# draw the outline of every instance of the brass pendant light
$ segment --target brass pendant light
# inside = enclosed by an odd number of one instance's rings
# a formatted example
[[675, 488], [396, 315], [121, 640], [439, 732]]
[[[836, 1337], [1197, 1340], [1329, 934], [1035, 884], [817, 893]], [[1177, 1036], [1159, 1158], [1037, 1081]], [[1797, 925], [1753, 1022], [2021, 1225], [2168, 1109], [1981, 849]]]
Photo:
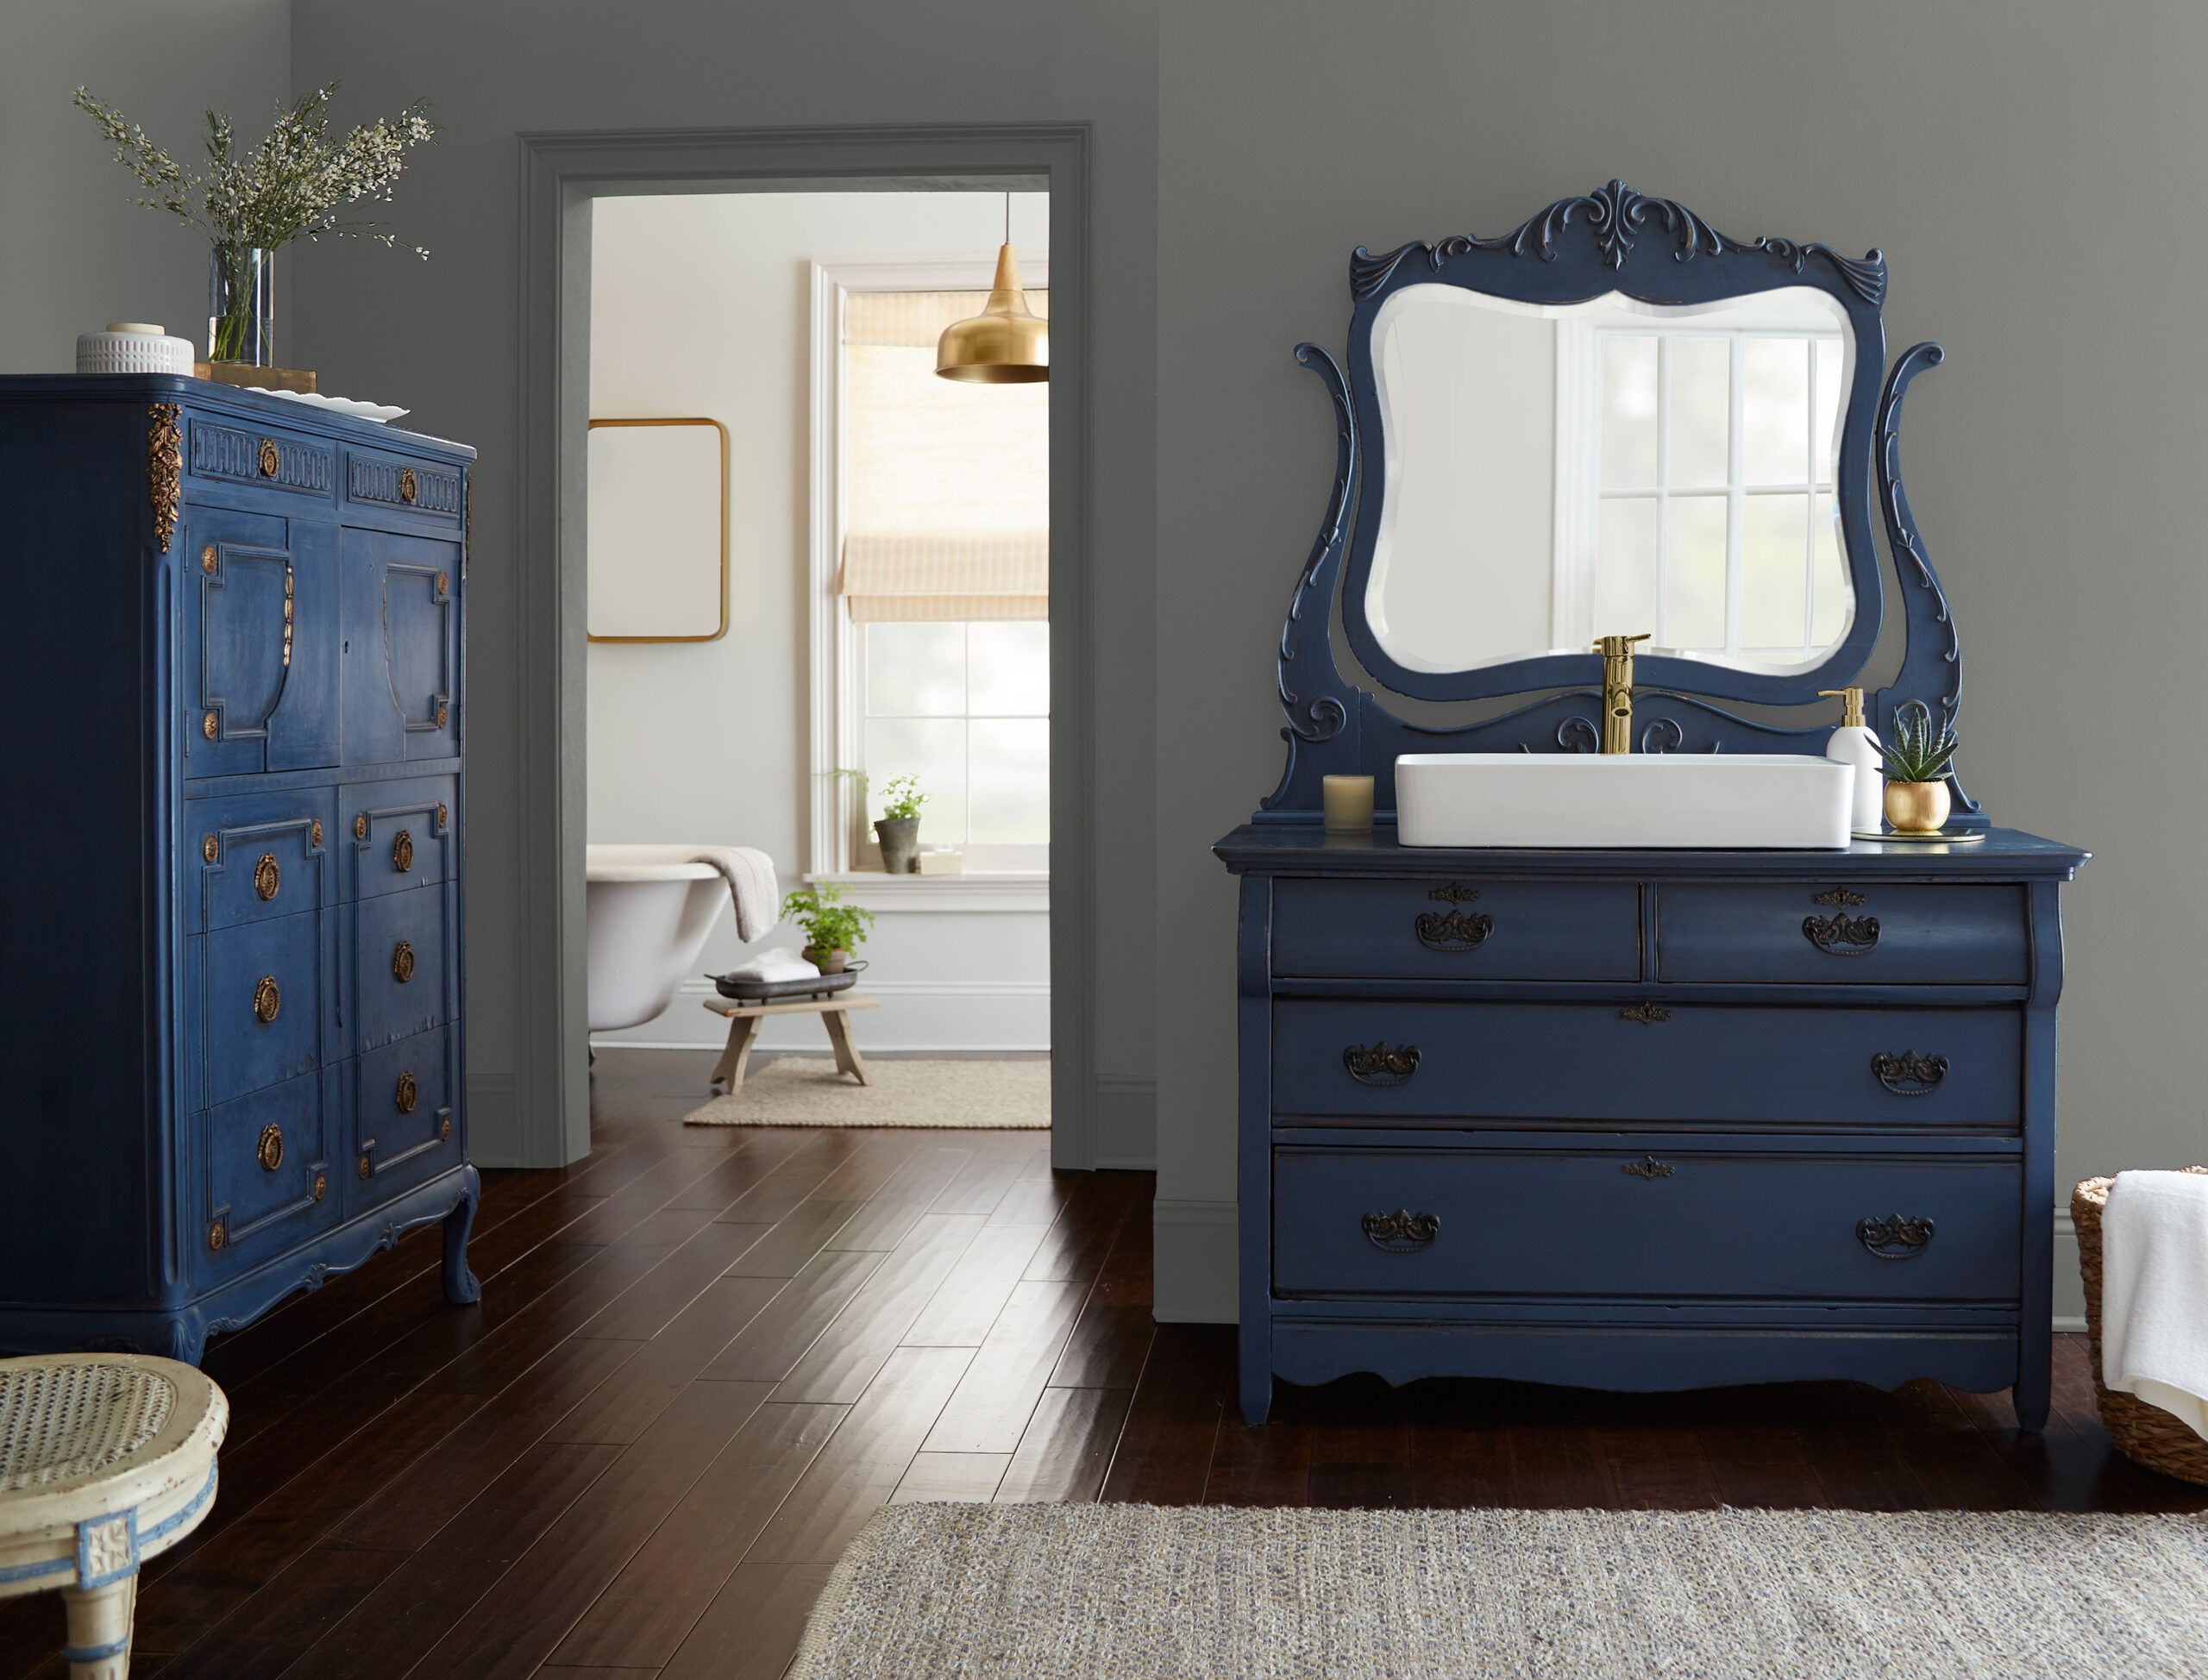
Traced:
[[1011, 194], [1006, 196], [1006, 237], [998, 254], [994, 282], [988, 302], [980, 314], [955, 323], [944, 329], [938, 341], [937, 375], [947, 379], [975, 383], [1019, 383], [1045, 381], [1050, 378], [1048, 322], [1030, 311], [1021, 285], [1010, 232]]

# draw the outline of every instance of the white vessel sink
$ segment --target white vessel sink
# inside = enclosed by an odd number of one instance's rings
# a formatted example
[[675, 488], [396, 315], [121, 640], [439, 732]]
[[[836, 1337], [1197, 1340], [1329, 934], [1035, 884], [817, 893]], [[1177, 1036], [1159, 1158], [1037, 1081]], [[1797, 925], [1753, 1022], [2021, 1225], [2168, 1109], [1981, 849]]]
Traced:
[[1395, 761], [1398, 843], [1410, 847], [1575, 848], [1842, 849], [1849, 845], [1854, 767], [1803, 755], [1653, 755], [1414, 754]]

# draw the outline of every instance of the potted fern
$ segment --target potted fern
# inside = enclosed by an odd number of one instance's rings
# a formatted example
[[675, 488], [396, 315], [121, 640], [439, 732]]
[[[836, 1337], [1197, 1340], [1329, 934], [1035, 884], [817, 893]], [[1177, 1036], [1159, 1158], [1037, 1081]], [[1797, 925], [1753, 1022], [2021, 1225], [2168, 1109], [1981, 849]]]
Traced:
[[918, 789], [916, 776], [908, 774], [891, 779], [884, 787], [885, 801], [882, 816], [874, 822], [886, 871], [891, 874], [917, 873], [920, 809], [930, 796]]
[[1897, 709], [1892, 737], [1883, 748], [1886, 774], [1884, 806], [1888, 824], [1900, 832], [1923, 834], [1941, 831], [1949, 816], [1951, 801], [1947, 779], [1958, 742], [1951, 727], [1934, 727], [1929, 706], [1921, 701], [1911, 701]]
[[858, 906], [842, 903], [843, 887], [836, 883], [818, 883], [787, 894], [781, 907], [782, 918], [794, 921], [803, 929], [807, 942], [801, 954], [825, 975], [844, 973], [853, 950], [863, 943], [875, 919], [874, 913]]

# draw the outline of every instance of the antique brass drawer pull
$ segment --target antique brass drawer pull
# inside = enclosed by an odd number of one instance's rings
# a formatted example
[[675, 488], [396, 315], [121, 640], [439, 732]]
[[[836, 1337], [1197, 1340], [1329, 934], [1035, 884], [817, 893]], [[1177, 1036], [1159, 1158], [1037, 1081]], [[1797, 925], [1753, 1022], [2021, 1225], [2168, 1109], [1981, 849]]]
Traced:
[[1907, 1260], [1923, 1253], [1935, 1236], [1935, 1223], [1927, 1218], [1905, 1218], [1898, 1214], [1884, 1219], [1866, 1219], [1858, 1222], [1856, 1234], [1862, 1245], [1875, 1257], [1889, 1260]]
[[255, 984], [253, 999], [253, 1010], [255, 1019], [263, 1025], [271, 1024], [277, 1017], [280, 1008], [280, 993], [278, 984], [273, 976], [263, 976]]
[[402, 1071], [397, 1081], [394, 1098], [396, 1111], [402, 1114], [411, 1114], [416, 1107], [418, 1100], [418, 1087], [415, 1075], [410, 1071]]
[[258, 469], [263, 478], [273, 478], [278, 475], [280, 464], [279, 447], [273, 439], [265, 437], [260, 441], [258, 454]]
[[372, 1177], [373, 1169], [370, 1151], [363, 1150], [358, 1156], [356, 1166], [357, 1176], [364, 1182]]
[[1417, 1070], [1421, 1058], [1419, 1050], [1410, 1044], [1391, 1050], [1383, 1041], [1371, 1046], [1346, 1045], [1342, 1057], [1348, 1073], [1359, 1082], [1372, 1086], [1386, 1087], [1404, 1084]]
[[408, 467], [401, 469], [398, 478], [398, 492], [401, 501], [407, 505], [412, 505], [417, 500], [418, 493], [418, 480], [413, 468]]
[[1375, 1246], [1389, 1253], [1414, 1253], [1430, 1246], [1438, 1236], [1440, 1222], [1437, 1215], [1400, 1210], [1395, 1213], [1367, 1213], [1361, 1220], [1362, 1232]]
[[414, 862], [414, 844], [409, 831], [401, 828], [394, 837], [392, 854], [392, 865], [396, 872], [405, 873], [412, 869]]
[[319, 818], [310, 820], [310, 843], [311, 847], [318, 849], [323, 845], [324, 831], [323, 824]]
[[228, 1238], [228, 1234], [225, 1221], [220, 1218], [210, 1222], [207, 1233], [207, 1243], [210, 1251], [219, 1251], [225, 1247]]
[[1673, 1176], [1676, 1169], [1672, 1164], [1662, 1162], [1648, 1155], [1639, 1161], [1623, 1163], [1621, 1168], [1622, 1174], [1647, 1181]]
[[1446, 954], [1465, 953], [1478, 950], [1493, 932], [1494, 924], [1491, 915], [1453, 910], [1445, 912], [1421, 912], [1414, 921], [1414, 932], [1420, 943], [1429, 950]]
[[411, 943], [401, 939], [396, 945], [392, 960], [392, 972], [395, 980], [402, 985], [410, 982], [416, 970], [416, 958]]
[[260, 1135], [255, 1152], [256, 1160], [264, 1171], [273, 1172], [280, 1166], [285, 1153], [280, 1125], [272, 1124], [264, 1127]]
[[1877, 947], [1880, 931], [1879, 918], [1873, 916], [1853, 917], [1840, 913], [1829, 917], [1809, 916], [1803, 922], [1803, 932], [1811, 943], [1828, 954], [1839, 956], [1860, 955]]
[[448, 1113], [440, 1119], [439, 1136], [440, 1141], [448, 1141], [452, 1134], [452, 1120]]
[[280, 870], [276, 858], [273, 853], [263, 853], [257, 861], [254, 873], [254, 886], [258, 897], [264, 901], [272, 901], [277, 897], [280, 887]]
[[202, 721], [202, 731], [204, 737], [211, 741], [217, 738], [220, 728], [219, 714], [214, 710], [209, 710], [204, 712]]
[[1672, 1019], [1672, 1010], [1646, 1001], [1621, 1008], [1619, 1013], [1621, 1019], [1646, 1025], [1665, 1022]]
[[1910, 1050], [1898, 1054], [1883, 1052], [1873, 1055], [1871, 1065], [1874, 1076], [1887, 1091], [1896, 1095], [1912, 1096], [1929, 1094], [1939, 1085], [1950, 1068], [1948, 1059], [1941, 1056], [1921, 1056]]
[[325, 1198], [327, 1191], [327, 1174], [323, 1171], [317, 1171], [314, 1175], [312, 1195], [314, 1200], [319, 1202]]

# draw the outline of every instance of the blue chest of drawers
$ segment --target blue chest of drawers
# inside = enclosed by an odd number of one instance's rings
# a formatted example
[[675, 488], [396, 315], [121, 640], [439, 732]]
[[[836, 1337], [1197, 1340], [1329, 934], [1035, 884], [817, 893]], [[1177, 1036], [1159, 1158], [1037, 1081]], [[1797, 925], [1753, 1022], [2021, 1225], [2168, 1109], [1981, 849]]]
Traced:
[[1860, 842], [1845, 852], [1455, 852], [1399, 849], [1385, 824], [1369, 838], [1327, 835], [1308, 824], [1243, 827], [1216, 849], [1241, 880], [1239, 962], [1241, 1407], [1262, 1422], [1276, 1376], [1303, 1384], [1369, 1370], [1394, 1381], [1456, 1374], [1637, 1390], [1805, 1378], [1853, 1378], [1886, 1386], [1927, 1376], [1980, 1392], [2010, 1388], [2023, 1426], [2041, 1427], [2048, 1411], [2055, 1016], [2062, 975], [2058, 891], [2086, 855], [2010, 830], [1948, 849]]
[[245, 1324], [292, 1292], [360, 1264], [413, 1226], [444, 1221], [443, 1287], [455, 1302], [477, 1298], [464, 1250], [480, 1188], [466, 1150], [459, 932], [463, 882], [464, 599], [470, 449], [217, 385], [172, 377], [0, 378], [0, 610], [19, 641], [0, 678], [16, 737], [6, 761], [16, 819], [0, 872], [0, 1036], [10, 1075], [0, 1138], [0, 1348], [131, 1348], [197, 1362], [208, 1334]]

